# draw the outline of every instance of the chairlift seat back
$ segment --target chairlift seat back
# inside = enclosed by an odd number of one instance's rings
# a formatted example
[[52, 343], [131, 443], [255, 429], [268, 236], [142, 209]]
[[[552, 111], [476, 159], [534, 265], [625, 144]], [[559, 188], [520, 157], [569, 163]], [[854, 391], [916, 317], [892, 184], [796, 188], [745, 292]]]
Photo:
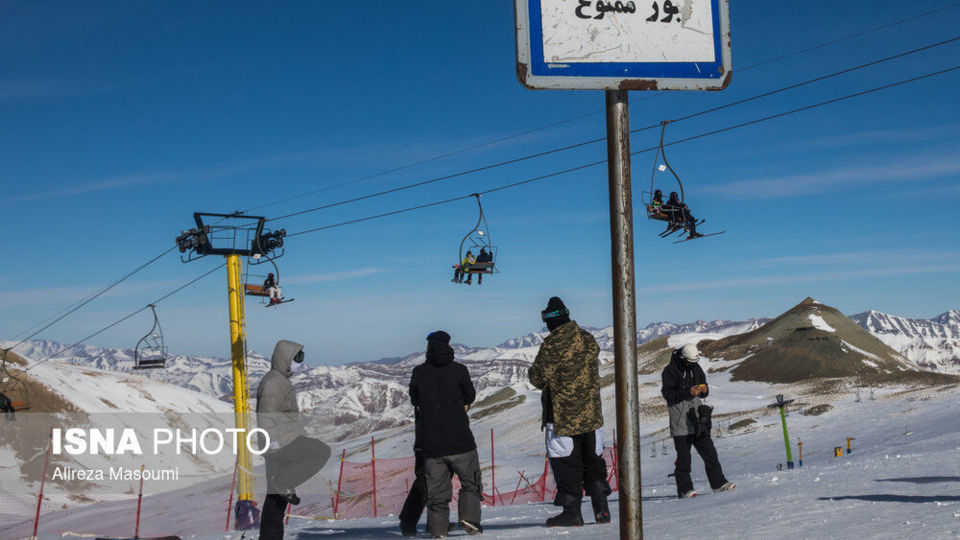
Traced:
[[649, 219], [658, 220], [667, 222], [671, 221], [668, 215], [661, 210], [657, 209], [651, 205], [646, 206], [648, 220]]
[[134, 366], [134, 369], [156, 369], [165, 367], [165, 358], [161, 358], [145, 359], [139, 359]]
[[472, 263], [466, 271], [471, 274], [493, 274], [495, 269], [495, 262], [484, 262], [482, 263]]
[[11, 407], [16, 411], [26, 410], [30, 408], [28, 404], [24, 401], [17, 401], [11, 403]]
[[249, 296], [268, 297], [269, 293], [266, 292], [261, 285], [249, 284], [244, 284], [245, 294]]

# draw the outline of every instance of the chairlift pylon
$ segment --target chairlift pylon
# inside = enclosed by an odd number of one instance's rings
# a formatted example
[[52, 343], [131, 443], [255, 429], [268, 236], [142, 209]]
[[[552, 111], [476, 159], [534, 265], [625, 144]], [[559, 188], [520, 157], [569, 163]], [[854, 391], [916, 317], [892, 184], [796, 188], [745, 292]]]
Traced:
[[157, 369], [165, 367], [167, 356], [167, 349], [165, 345], [162, 329], [154, 304], [149, 304], [154, 318], [154, 322], [150, 331], [139, 340], [135, 348], [134, 369]]
[[461, 265], [467, 251], [476, 257], [480, 252], [472, 253], [477, 249], [485, 251], [489, 256], [489, 261], [476, 261], [461, 269], [464, 274], [489, 274], [500, 273], [496, 265], [498, 248], [492, 244], [490, 233], [478, 192], [470, 195], [475, 198], [478, 208], [478, 219], [476, 224], [462, 239], [459, 248], [456, 268]]

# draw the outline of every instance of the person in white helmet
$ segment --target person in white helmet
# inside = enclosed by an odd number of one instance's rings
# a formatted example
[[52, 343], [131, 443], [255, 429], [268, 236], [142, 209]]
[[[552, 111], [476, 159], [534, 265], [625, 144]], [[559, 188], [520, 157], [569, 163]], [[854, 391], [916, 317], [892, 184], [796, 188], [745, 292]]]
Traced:
[[677, 454], [674, 474], [679, 498], [688, 498], [696, 495], [691, 477], [691, 446], [695, 447], [704, 462], [707, 476], [713, 491], [728, 491], [736, 486], [725, 478], [710, 432], [710, 419], [712, 408], [702, 403], [709, 393], [704, 371], [699, 365], [700, 354], [695, 344], [687, 344], [673, 352], [669, 363], [662, 372], [662, 395], [666, 401], [670, 420], [670, 430]]

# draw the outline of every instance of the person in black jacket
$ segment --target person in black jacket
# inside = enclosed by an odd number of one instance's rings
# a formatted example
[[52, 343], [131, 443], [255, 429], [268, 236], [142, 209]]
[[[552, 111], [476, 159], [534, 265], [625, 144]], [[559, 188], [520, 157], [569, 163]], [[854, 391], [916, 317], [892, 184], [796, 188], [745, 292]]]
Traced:
[[663, 206], [663, 211], [667, 214], [674, 229], [685, 228], [688, 233], [688, 239], [696, 238], [703, 235], [696, 231], [697, 220], [692, 215], [688, 206], [679, 199], [679, 195], [675, 192], [671, 192], [668, 200]]
[[[476, 259], [476, 263], [488, 263], [493, 262], [493, 257], [491, 253], [487, 252], [485, 248], [481, 248], [481, 250]], [[478, 276], [478, 285], [482, 284], [483, 275], [481, 272]]]
[[409, 394], [416, 413], [416, 433], [423, 459], [427, 499], [427, 530], [435, 538], [448, 536], [449, 504], [452, 498], [451, 472], [457, 474], [461, 484], [458, 502], [460, 527], [472, 535], [482, 532], [481, 524], [482, 480], [476, 444], [469, 425], [468, 409], [477, 396], [466, 366], [454, 361], [454, 349], [449, 345], [450, 335], [443, 331], [435, 331], [427, 337], [426, 362], [414, 368], [409, 388]]
[[691, 477], [691, 446], [695, 447], [704, 462], [706, 471], [711, 487], [715, 491], [724, 491], [735, 488], [735, 484], [728, 482], [724, 476], [718, 456], [710, 435], [710, 415], [713, 409], [703, 404], [702, 399], [708, 397], [709, 389], [706, 383], [705, 373], [699, 365], [699, 352], [694, 344], [688, 344], [673, 352], [669, 363], [662, 372], [662, 395], [666, 401], [670, 420], [670, 433], [673, 438], [677, 456], [674, 474], [679, 498], [686, 498], [696, 496]]
[[269, 273], [263, 284], [262, 290], [267, 293], [270, 299], [270, 306], [280, 302], [282, 298], [282, 293], [280, 287], [276, 281], [273, 273]]
[[6, 417], [7, 421], [11, 421], [15, 420], [15, 409], [12, 405], [12, 401], [4, 394], [0, 391], [0, 413], [4, 413]]

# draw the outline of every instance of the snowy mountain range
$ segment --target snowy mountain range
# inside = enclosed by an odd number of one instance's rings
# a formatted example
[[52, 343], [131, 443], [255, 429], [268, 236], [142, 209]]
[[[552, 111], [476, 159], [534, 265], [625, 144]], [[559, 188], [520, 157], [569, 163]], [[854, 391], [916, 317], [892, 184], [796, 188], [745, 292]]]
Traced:
[[[423, 361], [423, 352], [416, 352], [404, 356], [355, 364], [312, 367], [294, 380], [302, 409], [323, 420], [317, 430], [334, 440], [342, 440], [364, 433], [406, 425], [411, 417], [407, 395], [407, 384], [412, 368]], [[851, 318], [920, 368], [948, 373], [960, 373], [960, 312], [953, 310], [932, 319], [907, 319], [872, 311], [856, 315]], [[547, 332], [543, 330], [508, 340], [495, 347], [470, 347], [459, 344], [454, 346], [458, 360], [469, 367], [481, 400], [509, 387], [520, 391], [529, 390], [526, 372]], [[135, 371], [137, 375], [192, 390], [227, 401], [233, 396], [230, 362], [225, 359], [175, 354], [169, 358], [166, 369]], [[745, 321], [700, 321], [684, 324], [664, 322], [653, 323], [638, 331], [638, 346], [669, 335], [669, 344], [721, 339], [755, 331], [772, 319], [758, 318]], [[64, 346], [51, 341], [33, 341], [18, 348], [17, 353], [32, 359], [52, 357], [51, 363], [72, 364], [112, 371], [133, 372], [132, 351], [81, 346], [62, 356], [56, 353]], [[589, 328], [601, 347], [601, 364], [606, 365], [613, 360], [613, 327]], [[254, 385], [269, 368], [269, 358], [251, 351], [248, 355], [251, 381]]]
[[931, 319], [912, 319], [886, 314], [872, 310], [851, 316], [854, 321], [869, 331], [886, 344], [918, 366], [933, 371], [960, 374], [960, 310], [951, 310]]

